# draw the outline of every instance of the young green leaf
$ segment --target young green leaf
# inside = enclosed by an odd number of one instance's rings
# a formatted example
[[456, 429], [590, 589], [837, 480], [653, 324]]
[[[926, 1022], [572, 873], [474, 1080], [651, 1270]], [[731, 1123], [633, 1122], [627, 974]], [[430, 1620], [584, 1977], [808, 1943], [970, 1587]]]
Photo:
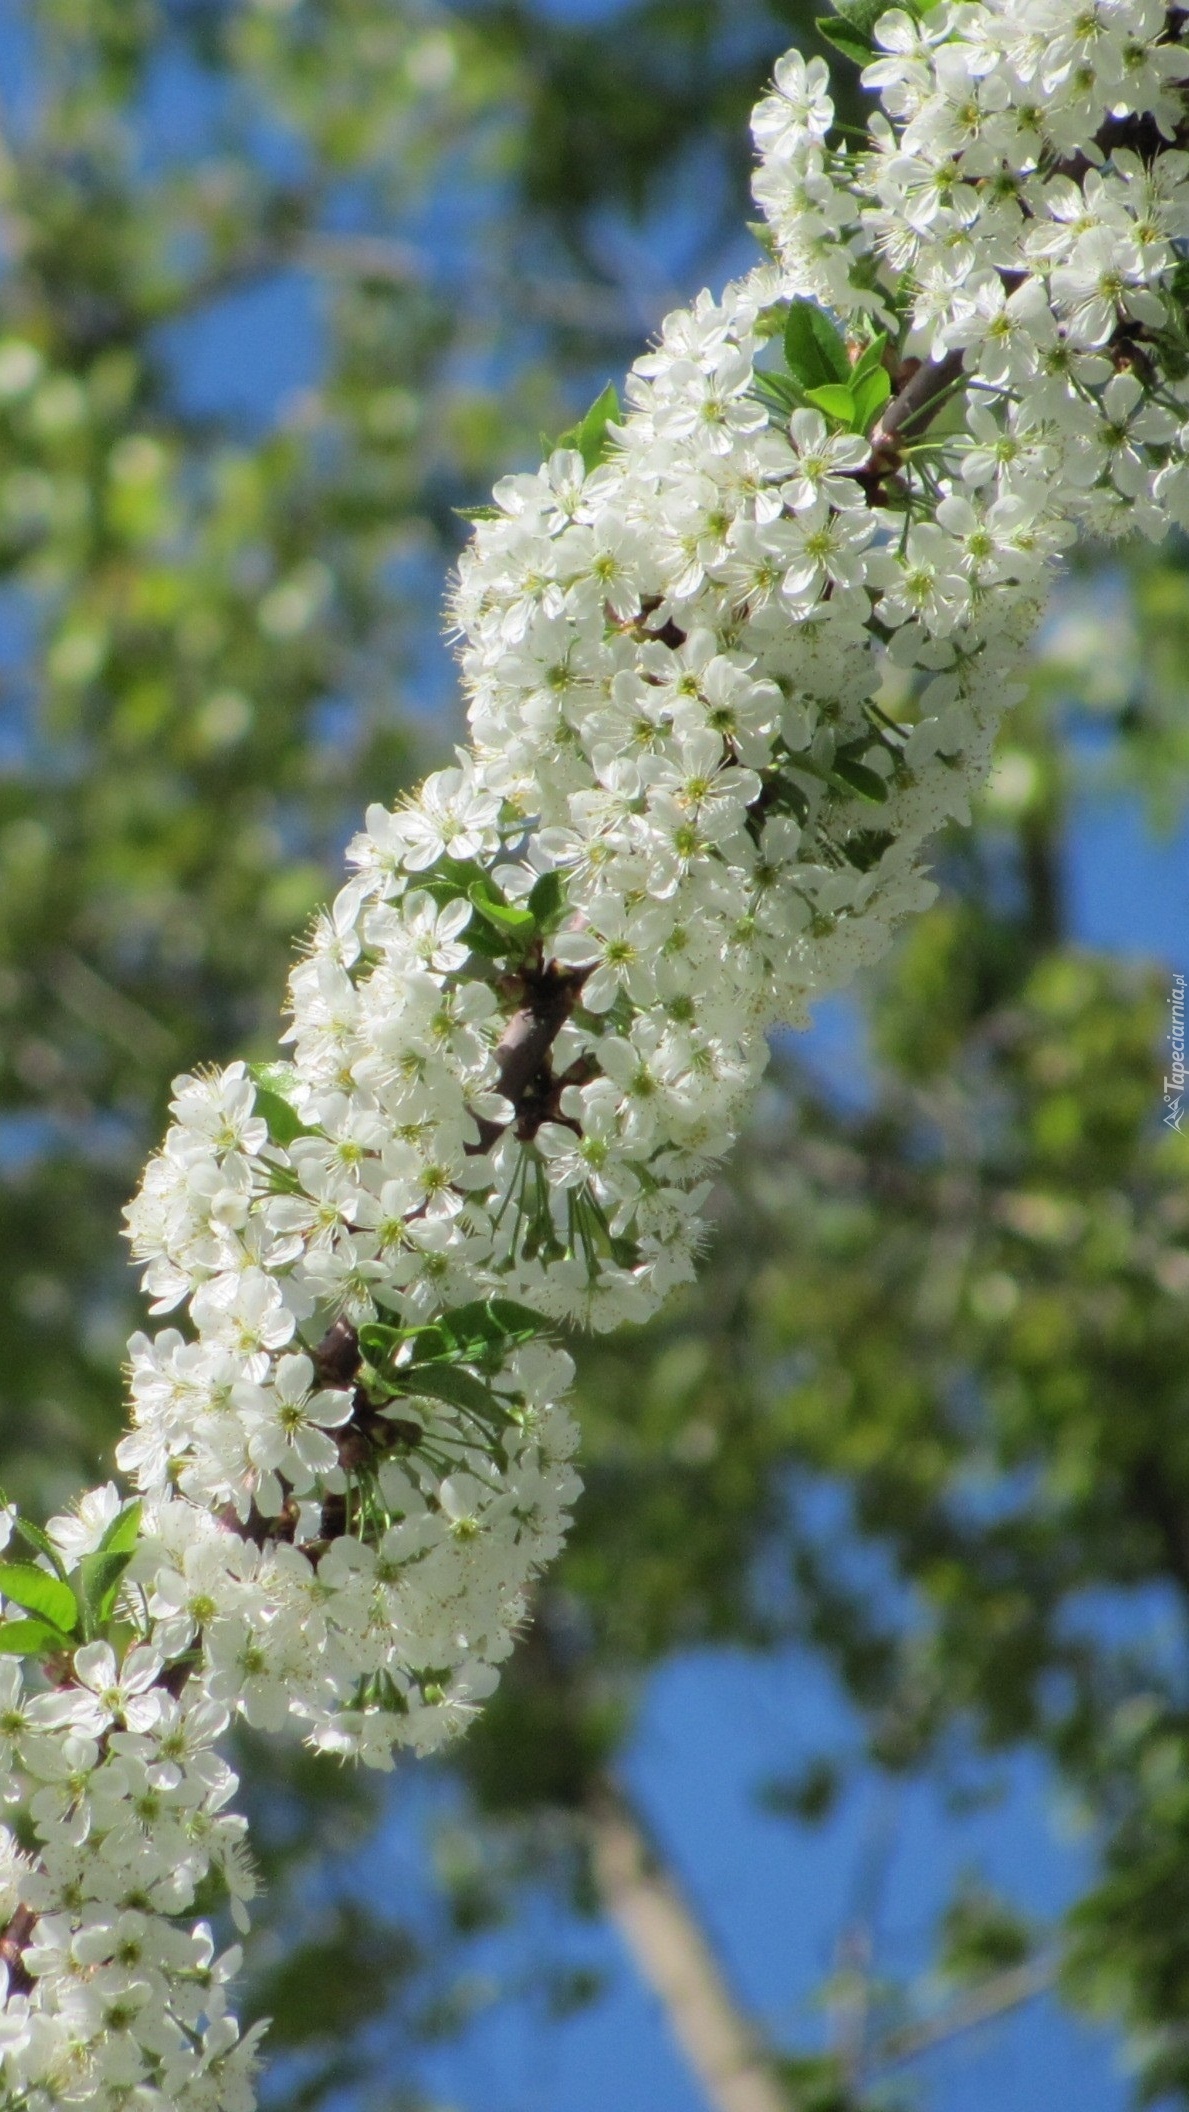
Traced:
[[527, 907], [538, 929], [547, 932], [553, 929], [559, 918], [565, 903], [565, 892], [560, 875], [554, 871], [546, 871], [537, 879], [527, 899]]
[[551, 1322], [535, 1311], [513, 1300], [496, 1297], [488, 1301], [488, 1313], [509, 1341], [526, 1342], [551, 1331]]
[[16, 1530], [28, 1545], [47, 1557], [59, 1577], [65, 1579], [66, 1571], [59, 1551], [42, 1528], [18, 1515], [13, 1522]]
[[851, 865], [861, 872], [867, 872], [878, 862], [896, 840], [889, 831], [873, 830], [861, 830], [851, 834], [841, 846], [843, 854]]
[[618, 396], [614, 383], [608, 383], [581, 420], [553, 443], [554, 447], [576, 449], [581, 455], [587, 472], [593, 471], [605, 458], [608, 447], [607, 429], [609, 424], [618, 421], [620, 413]]
[[797, 299], [791, 305], [785, 328], [785, 355], [790, 372], [803, 387], [809, 390], [834, 382], [845, 383], [851, 371], [845, 341], [823, 309], [807, 299]]
[[296, 1111], [280, 1096], [267, 1088], [257, 1088], [255, 1110], [266, 1122], [271, 1142], [283, 1149], [307, 1131]]
[[886, 332], [881, 332], [866, 346], [853, 365], [850, 375], [850, 382], [853, 387], [869, 373], [879, 366], [888, 341]]
[[410, 1361], [445, 1360], [457, 1359], [460, 1353], [459, 1345], [449, 1329], [444, 1317], [437, 1322], [427, 1324], [411, 1331], [412, 1348]]
[[408, 1338], [407, 1331], [382, 1323], [367, 1323], [359, 1329], [359, 1344], [363, 1357], [378, 1369], [384, 1369]]
[[770, 303], [761, 310], [755, 320], [754, 328], [756, 337], [762, 342], [782, 334], [787, 322], [789, 303], [786, 299]]
[[530, 939], [536, 930], [535, 920], [530, 910], [520, 908], [499, 899], [490, 889], [489, 882], [475, 882], [469, 892], [469, 900], [480, 915], [499, 932], [514, 940]]
[[840, 383], [831, 383], [807, 390], [807, 401], [837, 423], [853, 429], [857, 423], [857, 413], [856, 400], [850, 388]]
[[510, 948], [507, 936], [497, 936], [494, 926], [473, 919], [466, 931], [466, 942], [471, 952], [491, 961], [504, 961]]
[[442, 903], [466, 896], [472, 884], [486, 877], [477, 860], [457, 860], [444, 855], [427, 872], [417, 874], [417, 886]]
[[[834, 0], [835, 13], [831, 16], [817, 19], [815, 26], [825, 39], [861, 65], [868, 63], [875, 48], [874, 29], [881, 17], [889, 11], [888, 0]], [[916, 16], [921, 12], [916, 0], [896, 0], [909, 15]]]
[[121, 1580], [132, 1558], [132, 1549], [95, 1551], [82, 1558], [78, 1574], [84, 1638], [91, 1640], [98, 1636], [114, 1610]]
[[454, 1364], [433, 1363], [415, 1366], [408, 1374], [408, 1390], [411, 1394], [428, 1396], [477, 1416], [487, 1423], [507, 1421], [506, 1411], [482, 1382], [467, 1371]]
[[35, 1619], [16, 1619], [0, 1623], [0, 1653], [21, 1655], [43, 1655], [69, 1646], [69, 1639], [57, 1628]]
[[853, 29], [839, 17], [817, 17], [814, 25], [820, 36], [828, 43], [857, 65], [863, 67], [870, 63], [873, 49], [871, 41]]
[[791, 814], [802, 825], [807, 821], [810, 810], [810, 802], [804, 790], [784, 773], [778, 772], [765, 779], [765, 805], [768, 812]]
[[884, 779], [868, 766], [850, 757], [839, 755], [834, 762], [833, 775], [866, 799], [879, 804], [885, 803], [888, 797], [888, 786]]
[[776, 412], [778, 417], [785, 418], [804, 403], [804, 386], [790, 374], [756, 368], [754, 375], [754, 391], [768, 407]]
[[137, 1500], [125, 1506], [109, 1526], [100, 1540], [97, 1552], [131, 1552], [134, 1548], [139, 1534], [143, 1507], [141, 1501]]
[[452, 1360], [474, 1364], [492, 1371], [499, 1369], [510, 1350], [548, 1331], [549, 1324], [541, 1315], [511, 1300], [496, 1298], [486, 1301], [475, 1301], [443, 1313], [432, 1329], [421, 1330], [413, 1347], [413, 1363], [419, 1366], [423, 1361], [443, 1356], [443, 1350], [430, 1347], [427, 1337], [435, 1334], [448, 1344], [444, 1353]]
[[30, 1564], [2, 1562], [0, 1566], [0, 1594], [16, 1603], [29, 1613], [38, 1616], [66, 1635], [73, 1632], [78, 1623], [79, 1611], [73, 1592], [65, 1582]]
[[[442, 856], [428, 872], [418, 876], [418, 886], [425, 891], [441, 906], [460, 898], [468, 900], [487, 922], [472, 918], [466, 932], [466, 943], [472, 951], [492, 960], [501, 959], [507, 952], [511, 927], [495, 913], [501, 907], [511, 909], [502, 893], [475, 860], [461, 861]], [[513, 919], [524, 919], [516, 925], [516, 936], [528, 935], [532, 927], [532, 919], [525, 911], [512, 910]]]
[[863, 432], [868, 431], [878, 414], [891, 396], [891, 380], [886, 368], [878, 367], [868, 373], [854, 385], [853, 391], [855, 406], [855, 425]]
[[502, 1339], [504, 1331], [493, 1311], [493, 1301], [474, 1300], [446, 1310], [435, 1323], [436, 1327], [448, 1335], [457, 1354], [465, 1347], [479, 1348]]

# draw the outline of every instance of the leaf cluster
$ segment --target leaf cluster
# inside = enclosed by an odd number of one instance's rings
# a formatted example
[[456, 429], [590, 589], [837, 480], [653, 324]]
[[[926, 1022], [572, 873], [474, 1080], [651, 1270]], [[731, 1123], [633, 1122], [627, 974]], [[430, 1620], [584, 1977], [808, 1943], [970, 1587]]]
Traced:
[[124, 1575], [132, 1559], [140, 1527], [141, 1504], [135, 1501], [125, 1506], [107, 1528], [94, 1550], [82, 1556], [75, 1570], [69, 1574], [53, 1541], [35, 1523], [17, 1516], [15, 1528], [43, 1558], [43, 1564], [0, 1560], [0, 1598], [23, 1610], [25, 1616], [0, 1620], [0, 1653], [47, 1658], [69, 1653], [77, 1642], [91, 1642], [104, 1634], [113, 1616]]

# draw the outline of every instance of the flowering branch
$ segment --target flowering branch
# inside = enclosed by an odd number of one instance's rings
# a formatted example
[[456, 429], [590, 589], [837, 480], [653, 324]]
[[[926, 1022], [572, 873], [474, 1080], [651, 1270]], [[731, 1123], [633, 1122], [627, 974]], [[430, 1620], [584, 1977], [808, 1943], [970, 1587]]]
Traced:
[[898, 922], [930, 901], [926, 845], [943, 821], [968, 815], [1058, 555], [1075, 538], [1189, 527], [1189, 339], [1181, 249], [1189, 236], [1182, 19], [1147, 0], [975, 0], [882, 16], [865, 81], [882, 99], [865, 147], [838, 144], [825, 66], [789, 54], [753, 118], [774, 259], [667, 321], [629, 379], [626, 415], [606, 396], [537, 474], [504, 478], [461, 563], [453, 600], [472, 744], [393, 813], [373, 806], [349, 854], [352, 873], [292, 975], [288, 1061], [177, 1080], [172, 1127], [127, 1215], [155, 1315], [181, 1318], [131, 1342], [132, 1425], [116, 1454], [136, 1498], [107, 1486], [43, 1529], [4, 1511], [0, 1546], [22, 1535], [28, 1559], [0, 1562], [0, 1731], [6, 1788], [34, 1851], [0, 1832], [2, 2105], [248, 2111], [257, 2030], [241, 2038], [224, 1995], [238, 1952], [219, 1958], [195, 1902], [220, 1885], [242, 1927], [254, 1882], [219, 1740], [233, 1715], [376, 1767], [452, 1736], [491, 1690], [577, 1495], [569, 1360], [551, 1339], [556, 1324], [642, 1321], [695, 1269], [705, 1194], [764, 1067], [764, 1033], [881, 954]]

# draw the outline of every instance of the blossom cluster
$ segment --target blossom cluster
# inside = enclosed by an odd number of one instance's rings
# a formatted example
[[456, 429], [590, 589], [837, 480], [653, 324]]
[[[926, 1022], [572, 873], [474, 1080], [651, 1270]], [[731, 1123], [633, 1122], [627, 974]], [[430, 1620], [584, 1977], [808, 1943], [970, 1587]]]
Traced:
[[23, 1849], [12, 1827], [0, 1824], [0, 1920], [6, 1931], [0, 1974], [0, 2050], [7, 2106], [168, 2106], [182, 2112], [250, 2112], [261, 2025], [241, 2036], [225, 1992], [241, 1961], [238, 1944], [219, 1953], [207, 1920], [186, 1926], [200, 1888], [215, 1878], [243, 1927], [254, 1883], [242, 1818], [226, 1809], [237, 1779], [215, 1748], [229, 1721], [228, 1710], [200, 1692], [179, 1700], [163, 1686], [161, 1650], [135, 1643], [118, 1662], [110, 1642], [96, 1641], [75, 1650], [69, 1683], [51, 1691], [32, 1691], [12, 1657], [0, 1663], [0, 1755], [6, 1804], [20, 1808]]
[[848, 318], [895, 316], [905, 353], [936, 359], [960, 350], [968, 398], [962, 430], [930, 464], [939, 495], [922, 549], [970, 575], [970, 535], [989, 545], [1038, 530], [1051, 548], [1079, 528], [1103, 537], [1138, 531], [1155, 538], [1189, 519], [1184, 244], [1189, 227], [1189, 159], [1180, 143], [1189, 52], [1178, 38], [1180, 17], [1149, 0], [1074, 7], [1059, 0], [940, 7], [921, 18], [894, 8], [873, 32], [881, 54], [862, 74], [884, 106], [871, 125], [871, 151], [840, 163], [827, 144], [832, 115], [824, 67], [790, 55], [777, 67], [776, 92], [758, 105], [753, 125], [763, 156], [755, 194], [771, 225], [785, 283]]
[[642, 1322], [694, 1268], [709, 1185], [764, 1065], [764, 1035], [880, 954], [899, 920], [931, 899], [926, 845], [979, 786], [1056, 558], [1074, 536], [1189, 526], [1189, 346], [1181, 256], [1189, 231], [1180, 17], [1136, 0], [994, 0], [883, 15], [864, 77], [882, 103], [862, 146], [840, 145], [825, 66], [789, 53], [753, 118], [771, 256], [740, 282], [671, 316], [628, 380], [626, 411], [594, 412], [536, 473], [504, 478], [461, 561], [452, 601], [472, 741], [407, 802], [369, 809], [347, 880], [292, 975], [287, 1060], [178, 1080], [171, 1128], [128, 1215], [159, 1329], [131, 1343], [132, 1423], [116, 1457], [135, 1490], [135, 1546], [115, 1487], [92, 1494], [3, 1593], [42, 1624], [43, 1675], [12, 1683], [0, 1722], [27, 1852], [0, 1846], [0, 1948], [15, 1974], [0, 2022], [7, 2104], [245, 2104], [253, 2050], [228, 2019], [208, 1928], [176, 1928], [212, 1869], [241, 1907], [251, 1879], [215, 1738], [233, 1715], [375, 1766], [440, 1744], [490, 1692], [578, 1490], [561, 1325]]

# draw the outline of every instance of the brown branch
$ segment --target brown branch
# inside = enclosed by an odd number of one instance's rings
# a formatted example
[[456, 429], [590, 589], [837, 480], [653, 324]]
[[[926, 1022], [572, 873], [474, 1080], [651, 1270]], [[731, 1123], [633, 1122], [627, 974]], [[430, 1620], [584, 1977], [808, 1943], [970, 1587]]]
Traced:
[[34, 1981], [24, 1962], [23, 1953], [32, 1938], [37, 1917], [31, 1908], [21, 1905], [0, 1936], [0, 1957], [8, 1969], [10, 1993], [27, 1994], [33, 1990]]
[[[527, 1001], [512, 1015], [496, 1050], [497, 1087], [515, 1109], [516, 1134], [527, 1142], [550, 1113], [555, 1084], [548, 1056], [554, 1041], [571, 1014], [589, 970], [560, 968], [552, 963], [543, 968], [525, 971], [521, 979]], [[473, 1152], [487, 1152], [508, 1124], [475, 1116], [479, 1134], [477, 1145], [467, 1147]]]
[[901, 436], [920, 419], [929, 422], [941, 408], [946, 394], [963, 372], [963, 351], [957, 349], [950, 352], [940, 361], [926, 361], [917, 366], [887, 406], [871, 435], [873, 457], [883, 454], [898, 455]]

